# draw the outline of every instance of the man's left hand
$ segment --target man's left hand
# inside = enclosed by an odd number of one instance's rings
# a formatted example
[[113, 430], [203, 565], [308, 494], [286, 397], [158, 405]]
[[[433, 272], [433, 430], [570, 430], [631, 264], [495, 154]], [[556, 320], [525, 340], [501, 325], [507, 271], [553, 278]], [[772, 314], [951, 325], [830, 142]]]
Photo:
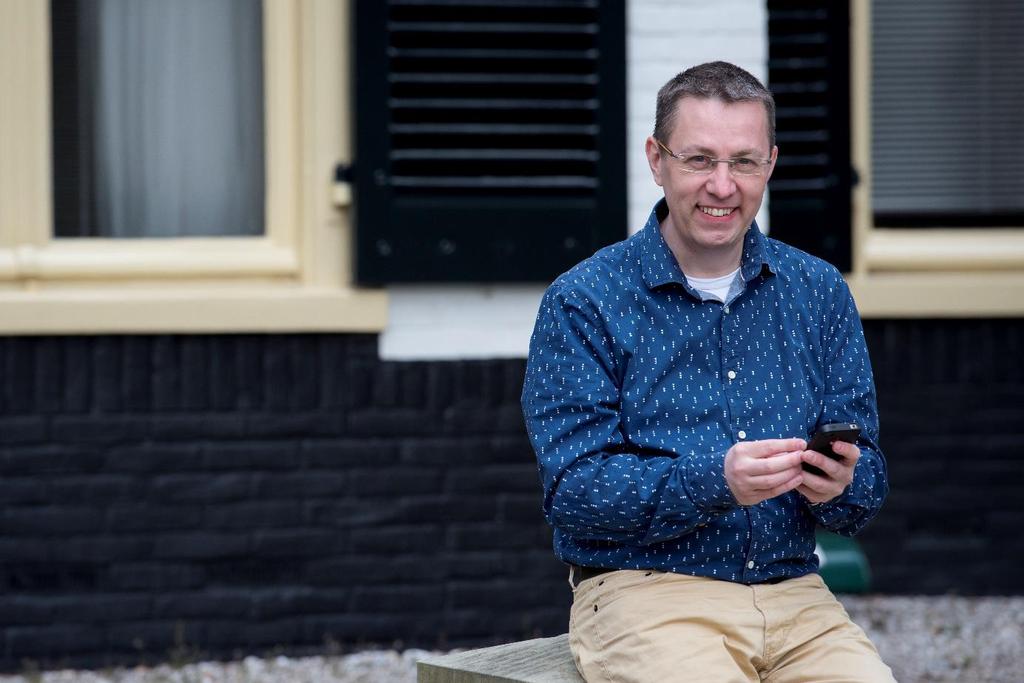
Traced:
[[803, 462], [812, 465], [825, 472], [825, 476], [807, 472], [803, 472], [803, 482], [797, 489], [810, 503], [823, 503], [838, 497], [852, 481], [856, 464], [860, 456], [860, 449], [854, 444], [837, 441], [832, 444], [832, 450], [843, 458], [841, 462], [832, 459], [818, 452], [807, 450], [802, 453]]

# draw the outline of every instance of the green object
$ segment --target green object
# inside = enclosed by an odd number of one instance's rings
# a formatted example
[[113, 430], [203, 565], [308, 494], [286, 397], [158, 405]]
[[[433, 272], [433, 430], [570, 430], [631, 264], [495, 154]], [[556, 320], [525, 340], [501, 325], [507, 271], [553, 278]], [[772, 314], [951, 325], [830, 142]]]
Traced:
[[819, 528], [816, 532], [816, 552], [820, 561], [819, 573], [832, 592], [840, 593], [864, 593], [870, 589], [870, 571], [866, 557], [859, 545], [854, 539], [837, 535]]

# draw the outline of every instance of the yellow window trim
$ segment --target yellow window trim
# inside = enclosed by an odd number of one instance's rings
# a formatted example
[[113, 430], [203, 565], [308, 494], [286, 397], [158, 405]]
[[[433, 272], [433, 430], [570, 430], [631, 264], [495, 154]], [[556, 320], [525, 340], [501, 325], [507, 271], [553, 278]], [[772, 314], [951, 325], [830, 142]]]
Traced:
[[42, 0], [4, 0], [0, 5], [0, 334], [196, 332], [380, 331], [386, 323], [387, 299], [383, 291], [358, 289], [351, 285], [351, 211], [346, 193], [332, 185], [334, 164], [351, 159], [349, 81], [348, 3], [331, 0], [264, 0], [266, 155], [266, 235], [258, 238], [116, 239], [61, 239], [52, 237], [51, 174], [49, 3]]
[[41, 280], [47, 283], [63, 280], [111, 280], [157, 278], [184, 279], [196, 277], [271, 276], [294, 276], [299, 270], [296, 251], [286, 246], [279, 246], [265, 239], [234, 238], [219, 240], [197, 238], [169, 239], [150, 240], [56, 240], [45, 246], [24, 245], [0, 251], [0, 282], [20, 286], [31, 280]]
[[[312, 332], [378, 332], [386, 322], [383, 305], [378, 316], [371, 315], [365, 296], [356, 292], [303, 290], [300, 295], [284, 288], [249, 285], [234, 293], [225, 287], [193, 288], [170, 287], [163, 289], [124, 289], [115, 298], [107, 291], [72, 290], [34, 293], [30, 304], [22, 294], [19, 300], [0, 293], [0, 305], [4, 328], [32, 334], [77, 334], [87, 330], [90, 334], [203, 333], [254, 332], [263, 333]], [[165, 318], [169, 323], [161, 324], [157, 317]], [[344, 321], [345, 325], [339, 328], [338, 321]]]
[[914, 230], [886, 229], [875, 225], [871, 209], [871, 0], [857, 0], [851, 4], [851, 83], [853, 160], [861, 180], [853, 191], [853, 271], [847, 277], [863, 317], [1015, 317], [1024, 315], [1024, 227], [1001, 229], [937, 229]]

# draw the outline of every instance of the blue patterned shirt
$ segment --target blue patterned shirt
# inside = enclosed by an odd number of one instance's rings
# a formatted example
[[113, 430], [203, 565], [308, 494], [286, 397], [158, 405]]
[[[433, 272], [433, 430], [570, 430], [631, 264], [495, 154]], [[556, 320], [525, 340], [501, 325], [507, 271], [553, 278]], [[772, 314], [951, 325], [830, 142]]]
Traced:
[[[723, 303], [691, 289], [658, 228], [668, 209], [662, 199], [639, 234], [601, 250], [558, 278], [544, 294], [532, 339], [522, 399], [528, 433], [538, 458], [546, 518], [553, 527], [556, 555], [564, 561], [584, 566], [662, 570], [746, 583], [803, 575], [818, 569], [814, 537], [816, 523], [840, 534], [855, 534], [878, 511], [888, 491], [886, 465], [878, 444], [878, 420], [872, 375], [860, 320], [846, 283], [834, 266], [750, 229], [745, 234], [740, 276]], [[725, 452], [738, 441], [811, 436], [818, 425], [852, 421], [861, 426], [860, 455], [852, 484], [837, 499], [814, 506], [796, 491], [750, 506], [739, 505], [725, 482]]]

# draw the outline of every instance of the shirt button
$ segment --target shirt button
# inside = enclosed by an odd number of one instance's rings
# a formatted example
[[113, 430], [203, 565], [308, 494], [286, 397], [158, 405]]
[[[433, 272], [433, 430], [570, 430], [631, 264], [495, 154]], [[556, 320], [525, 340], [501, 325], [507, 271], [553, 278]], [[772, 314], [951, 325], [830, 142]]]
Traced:
[[756, 564], [752, 561], [748, 561], [747, 566], [748, 569], [753, 569], [755, 565]]
[[729, 370], [727, 374], [728, 378], [731, 380], [736, 378], [736, 372], [732, 370]]
[[746, 433], [744, 430], [740, 430], [738, 433], [738, 437], [741, 439], [745, 439], [746, 437]]
[[730, 307], [725, 305], [723, 310], [725, 314], [729, 314], [730, 312]]

